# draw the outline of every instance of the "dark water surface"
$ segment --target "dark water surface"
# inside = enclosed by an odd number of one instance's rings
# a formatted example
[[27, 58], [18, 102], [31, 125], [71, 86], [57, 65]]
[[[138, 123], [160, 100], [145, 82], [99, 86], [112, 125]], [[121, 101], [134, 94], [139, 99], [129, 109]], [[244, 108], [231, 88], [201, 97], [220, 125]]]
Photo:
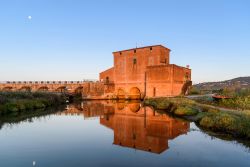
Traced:
[[0, 131], [0, 167], [24, 167], [35, 166], [44, 167], [101, 166], [169, 166], [228, 166], [250, 167], [250, 157], [249, 148], [235, 142], [222, 140], [208, 135], [204, 133], [193, 123], [186, 122], [169, 116], [167, 114], [155, 112], [150, 108], [140, 108], [140, 103], [127, 102], [123, 103], [100, 101], [89, 101], [81, 104], [68, 106], [67, 110], [54, 112], [44, 116], [36, 117], [19, 122], [11, 123], [10, 120], [3, 122]]

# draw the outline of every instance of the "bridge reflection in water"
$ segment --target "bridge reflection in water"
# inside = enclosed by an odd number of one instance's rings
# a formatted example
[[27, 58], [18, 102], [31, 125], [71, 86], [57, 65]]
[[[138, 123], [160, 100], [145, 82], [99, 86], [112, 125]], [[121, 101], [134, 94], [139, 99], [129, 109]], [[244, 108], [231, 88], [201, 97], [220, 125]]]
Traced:
[[168, 149], [168, 140], [172, 140], [180, 135], [188, 133], [189, 127], [189, 122], [185, 122], [171, 117], [164, 113], [159, 113], [155, 111], [149, 107], [141, 107], [141, 104], [138, 102], [122, 102], [100, 101], [90, 101], [76, 105], [72, 105], [68, 107], [68, 110], [59, 114], [74, 115], [83, 115], [85, 119], [96, 118], [100, 119], [100, 124], [104, 126], [113, 130], [114, 134], [113, 144], [117, 145], [155, 153], [159, 154], [163, 152]]

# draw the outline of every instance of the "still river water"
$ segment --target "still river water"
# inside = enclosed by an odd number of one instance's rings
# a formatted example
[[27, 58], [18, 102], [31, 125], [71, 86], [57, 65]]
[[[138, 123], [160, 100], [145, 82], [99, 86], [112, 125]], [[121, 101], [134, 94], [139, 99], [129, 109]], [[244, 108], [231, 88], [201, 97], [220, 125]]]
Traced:
[[84, 166], [88, 167], [103, 166], [144, 166], [216, 166], [227, 167], [231, 166], [250, 167], [250, 152], [248, 148], [233, 141], [226, 141], [209, 135], [201, 131], [195, 124], [171, 117], [164, 113], [158, 113], [147, 107], [140, 107], [140, 103], [132, 102], [89, 101], [78, 104], [70, 105], [63, 111], [56, 111], [42, 116], [19, 120], [12, 121], [8, 120], [1, 121], [0, 138], [0, 167], [27, 167], [31, 166], [48, 167], [63, 167]]

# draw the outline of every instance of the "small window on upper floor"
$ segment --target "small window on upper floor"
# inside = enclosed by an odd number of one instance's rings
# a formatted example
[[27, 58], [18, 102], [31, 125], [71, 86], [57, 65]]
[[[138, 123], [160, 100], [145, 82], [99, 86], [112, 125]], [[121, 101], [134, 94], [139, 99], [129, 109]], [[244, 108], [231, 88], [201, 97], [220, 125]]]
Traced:
[[120, 55], [122, 55], [122, 52], [120, 52]]
[[150, 47], [150, 52], [152, 52], [152, 47]]
[[134, 53], [136, 53], [136, 49], [135, 48]]
[[137, 59], [135, 58], [133, 58], [133, 64], [136, 64], [137, 63]]

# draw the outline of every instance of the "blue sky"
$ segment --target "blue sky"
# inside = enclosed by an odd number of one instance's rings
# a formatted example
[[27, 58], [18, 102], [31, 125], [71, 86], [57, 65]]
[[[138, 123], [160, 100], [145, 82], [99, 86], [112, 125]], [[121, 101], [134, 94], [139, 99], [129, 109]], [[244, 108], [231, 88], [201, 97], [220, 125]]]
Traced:
[[[98, 78], [98, 73], [112, 66], [113, 62], [112, 52], [114, 51], [149, 45], [161, 44], [171, 49], [171, 63], [184, 66], [189, 64], [192, 69], [192, 76], [194, 83], [229, 79], [240, 76], [250, 76], [250, 1], [246, 0], [153, 0], [91, 0], [87, 1], [81, 0], [0, 0], [0, 80], [73, 80], [94, 79]], [[27, 18], [32, 15], [32, 19]]]

